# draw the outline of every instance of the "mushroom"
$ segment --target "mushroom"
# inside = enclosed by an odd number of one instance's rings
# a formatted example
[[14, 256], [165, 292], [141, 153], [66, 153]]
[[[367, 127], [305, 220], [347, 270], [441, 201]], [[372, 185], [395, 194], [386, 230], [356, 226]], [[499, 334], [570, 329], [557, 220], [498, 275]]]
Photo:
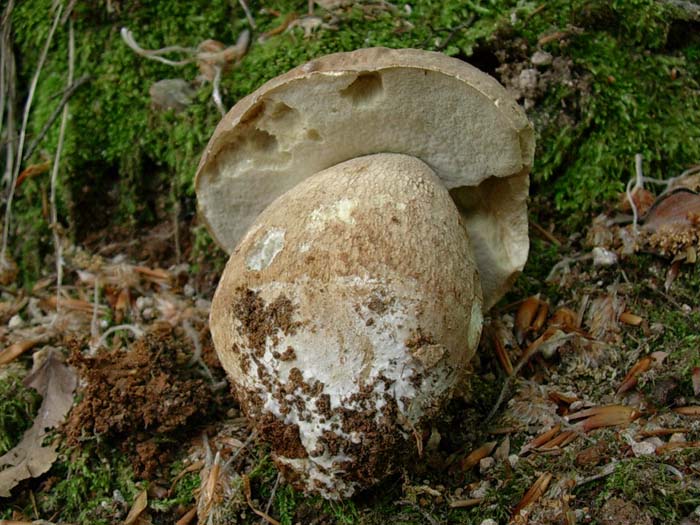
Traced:
[[270, 442], [277, 466], [294, 486], [330, 498], [345, 498], [396, 471], [421, 450], [424, 435], [461, 383], [468, 379], [468, 363], [477, 348], [484, 312], [504, 294], [526, 262], [528, 247], [526, 204], [529, 172], [534, 152], [533, 130], [523, 112], [498, 82], [468, 64], [442, 54], [410, 49], [371, 48], [321, 57], [272, 80], [236, 104], [217, 127], [202, 158], [195, 181], [200, 212], [215, 240], [231, 255], [213, 300], [209, 322], [216, 349], [243, 409], [264, 439]]

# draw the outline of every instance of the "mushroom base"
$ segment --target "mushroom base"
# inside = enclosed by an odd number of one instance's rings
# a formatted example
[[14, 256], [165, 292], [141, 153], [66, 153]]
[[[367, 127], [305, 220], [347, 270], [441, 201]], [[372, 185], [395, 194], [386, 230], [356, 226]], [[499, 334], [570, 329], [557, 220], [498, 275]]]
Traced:
[[404, 155], [380, 154], [349, 160], [317, 174], [277, 199], [265, 210], [231, 256], [213, 301], [210, 324], [217, 351], [247, 416], [253, 421], [261, 437], [270, 443], [276, 463], [289, 481], [302, 490], [333, 499], [345, 498], [398, 470], [422, 445], [422, 432], [439, 414], [467, 373], [467, 365], [477, 345], [481, 328], [481, 290], [466, 229], [454, 203], [436, 175], [421, 161]]

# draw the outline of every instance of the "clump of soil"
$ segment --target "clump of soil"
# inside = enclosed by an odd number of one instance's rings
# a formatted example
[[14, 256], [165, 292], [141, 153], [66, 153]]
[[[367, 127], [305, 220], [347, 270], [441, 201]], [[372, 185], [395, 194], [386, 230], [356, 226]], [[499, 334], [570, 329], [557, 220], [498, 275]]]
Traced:
[[160, 466], [165, 465], [183, 436], [191, 433], [211, 416], [216, 403], [210, 386], [198, 376], [195, 368], [188, 366], [191, 355], [190, 347], [176, 338], [170, 325], [160, 325], [138, 340], [127, 350], [103, 351], [92, 357], [84, 356], [77, 344], [71, 353], [70, 363], [77, 368], [82, 381], [81, 400], [72, 410], [64, 429], [69, 445], [77, 445], [87, 438], [98, 435], [115, 443], [131, 458], [136, 476], [144, 478], [152, 478]]

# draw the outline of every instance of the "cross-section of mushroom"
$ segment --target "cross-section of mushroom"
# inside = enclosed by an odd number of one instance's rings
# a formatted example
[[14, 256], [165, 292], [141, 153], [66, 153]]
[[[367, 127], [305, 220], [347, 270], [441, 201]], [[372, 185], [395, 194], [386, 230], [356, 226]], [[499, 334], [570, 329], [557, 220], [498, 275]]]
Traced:
[[245, 411], [272, 448], [275, 461], [287, 479], [300, 488], [332, 498], [346, 497], [395, 471], [422, 447], [423, 434], [467, 374], [467, 365], [478, 344], [483, 312], [498, 300], [524, 265], [528, 248], [526, 206], [528, 175], [534, 149], [532, 128], [520, 109], [496, 81], [461, 61], [431, 52], [374, 48], [323, 57], [275, 78], [238, 103], [219, 124], [201, 161], [196, 182], [200, 211], [214, 237], [231, 255], [213, 301], [210, 324], [217, 351]]

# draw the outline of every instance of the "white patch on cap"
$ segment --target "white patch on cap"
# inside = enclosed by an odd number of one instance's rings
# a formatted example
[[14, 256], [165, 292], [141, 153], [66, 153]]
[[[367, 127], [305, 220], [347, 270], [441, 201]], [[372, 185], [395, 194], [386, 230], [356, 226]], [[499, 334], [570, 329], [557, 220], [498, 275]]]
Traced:
[[348, 199], [341, 199], [331, 204], [320, 206], [312, 211], [309, 217], [309, 221], [306, 228], [312, 231], [320, 231], [324, 229], [327, 223], [332, 221], [341, 222], [352, 225], [355, 224], [355, 220], [352, 216], [352, 212], [356, 208], [357, 204], [354, 200]]
[[253, 248], [246, 258], [246, 265], [248, 270], [255, 271], [259, 271], [268, 267], [284, 247], [285, 230], [275, 228], [270, 230], [260, 239], [256, 242]]

